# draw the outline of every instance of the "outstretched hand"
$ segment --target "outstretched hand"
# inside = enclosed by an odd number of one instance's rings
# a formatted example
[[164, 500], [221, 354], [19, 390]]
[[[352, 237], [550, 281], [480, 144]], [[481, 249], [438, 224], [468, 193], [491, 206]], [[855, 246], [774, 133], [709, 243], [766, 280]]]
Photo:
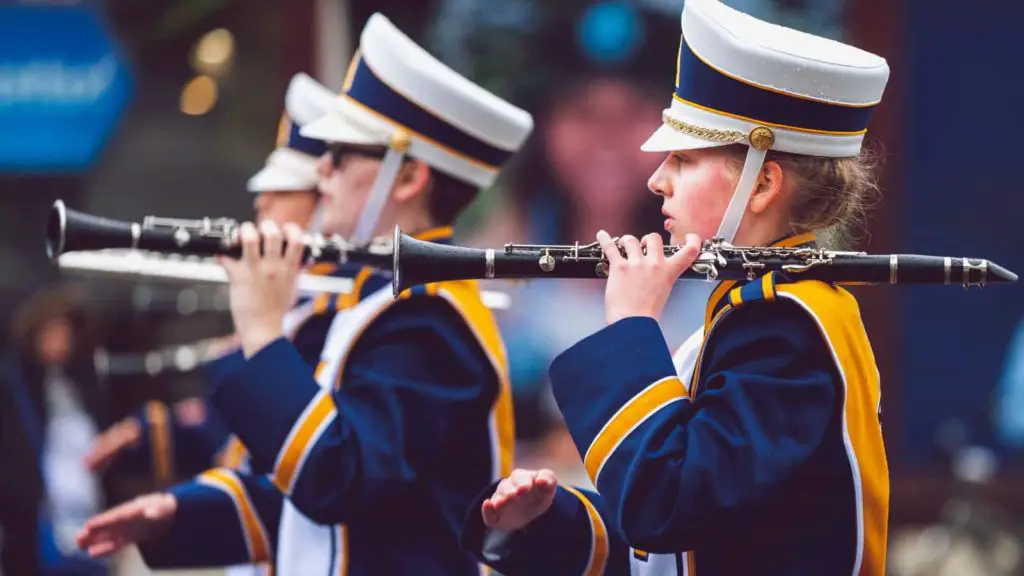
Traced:
[[506, 531], [513, 531], [521, 529], [547, 511], [552, 504], [558, 484], [557, 476], [550, 470], [533, 471], [517, 469], [499, 483], [493, 495], [482, 503], [481, 512], [484, 524], [489, 528]]
[[629, 235], [621, 237], [620, 241], [626, 256], [621, 255], [618, 245], [604, 230], [597, 232], [597, 239], [609, 263], [609, 275], [606, 287], [606, 321], [611, 324], [627, 317], [642, 316], [658, 319], [670, 295], [675, 282], [699, 255], [700, 241], [697, 235], [687, 233], [684, 246], [666, 259], [661, 235], [652, 233], [639, 240]]
[[92, 557], [101, 557], [113, 554], [127, 546], [154, 538], [161, 534], [170, 526], [177, 508], [177, 501], [173, 495], [165, 493], [155, 493], [138, 497], [89, 519], [77, 536], [77, 545]]

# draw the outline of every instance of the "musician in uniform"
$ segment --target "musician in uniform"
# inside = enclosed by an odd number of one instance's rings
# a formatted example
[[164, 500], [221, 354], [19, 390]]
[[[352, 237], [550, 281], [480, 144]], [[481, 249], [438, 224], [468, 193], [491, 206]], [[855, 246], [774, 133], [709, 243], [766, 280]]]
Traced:
[[[107, 430], [97, 440], [87, 462], [93, 470], [113, 464], [119, 472], [146, 473], [150, 471], [158, 485], [167, 486], [177, 477], [191, 477], [217, 465], [250, 472], [248, 453], [239, 439], [231, 434], [219, 413], [206, 397], [183, 400], [172, 407], [155, 400]], [[254, 207], [257, 221], [306, 222], [314, 231], [319, 225], [319, 201], [317, 161], [327, 150], [325, 142], [299, 135], [299, 128], [325, 115], [334, 100], [335, 94], [304, 73], [299, 73], [292, 78], [285, 96], [285, 107], [279, 125], [276, 149], [269, 155], [263, 168], [248, 180], [247, 190], [254, 195]], [[313, 297], [302, 297], [286, 317], [284, 325], [303, 358], [313, 366], [318, 363], [320, 348], [339, 301], [336, 295], [320, 294]], [[245, 362], [236, 335], [231, 335], [215, 343], [219, 350], [207, 350], [215, 357], [200, 368], [208, 385]], [[252, 564], [246, 559], [245, 563], [226, 567], [228, 576], [265, 574], [265, 567]], [[342, 277], [355, 275], [352, 268], [318, 264], [306, 272]]]
[[[281, 315], [287, 310], [304, 245], [296, 227], [263, 222], [259, 231], [249, 222], [241, 227], [242, 258], [223, 262], [230, 276], [233, 314], [246, 360], [214, 384], [213, 403], [251, 454], [254, 475], [218, 468], [163, 494], [150, 495], [95, 519], [82, 536], [81, 545], [99, 555], [136, 540], [150, 566], [204, 566], [271, 559], [281, 574], [478, 574], [481, 566], [458, 545], [458, 527], [479, 490], [511, 472], [514, 432], [506, 353], [494, 319], [472, 280], [419, 286], [394, 298], [389, 275], [365, 267], [355, 279], [373, 292], [334, 316], [317, 368], [311, 369], [280, 331]], [[377, 13], [366, 23], [335, 109], [301, 132], [332, 143], [320, 163], [324, 234], [341, 234], [360, 244], [399, 226], [421, 240], [448, 243], [453, 221], [519, 148], [532, 130], [531, 116], [460, 76], [417, 45]]]
[[838, 285], [753, 270], [748, 281], [720, 281], [708, 300], [701, 339], [672, 358], [657, 322], [676, 280], [698, 256], [699, 240], [719, 236], [740, 246], [813, 247], [820, 233], [855, 220], [874, 185], [868, 156], [862, 146], [870, 114], [881, 98], [890, 73], [884, 59], [849, 46], [760, 21], [713, 0], [688, 0], [684, 8], [674, 96], [660, 126], [642, 148], [667, 155], [648, 183], [662, 199], [665, 227], [681, 250], [666, 255], [659, 234], [621, 238], [617, 245], [605, 232], [597, 233], [609, 265], [606, 293], [606, 326], [558, 356], [550, 369], [556, 400], [597, 493], [560, 485], [552, 472], [518, 470], [483, 494], [466, 518], [461, 541], [481, 559], [508, 576], [520, 574], [884, 574], [889, 496], [887, 462], [880, 426], [879, 376], [855, 299]]
[[[94, 470], [115, 463], [118, 471], [130, 473], [151, 473], [158, 485], [167, 486], [177, 477], [191, 477], [219, 463], [235, 468], [245, 464], [245, 450], [237, 439], [232, 437], [222, 419], [205, 398], [189, 398], [169, 407], [162, 401], [150, 401], [134, 413], [103, 432], [97, 439], [86, 463]], [[254, 208], [257, 221], [269, 220], [277, 223], [302, 222], [314, 229], [319, 225], [317, 160], [327, 151], [325, 142], [300, 135], [299, 129], [324, 115], [334, 100], [334, 93], [303, 72], [293, 77], [286, 92], [284, 111], [279, 122], [276, 147], [259, 171], [248, 180], [247, 189], [254, 197]], [[287, 328], [304, 358], [315, 366], [319, 358], [320, 345], [334, 312], [336, 300], [324, 294], [314, 299], [302, 298], [290, 315]], [[206, 352], [214, 357], [200, 368], [208, 384], [243, 362], [237, 335], [233, 334], [214, 342]], [[311, 273], [341, 276], [350, 271], [330, 265], [318, 265], [311, 268]]]

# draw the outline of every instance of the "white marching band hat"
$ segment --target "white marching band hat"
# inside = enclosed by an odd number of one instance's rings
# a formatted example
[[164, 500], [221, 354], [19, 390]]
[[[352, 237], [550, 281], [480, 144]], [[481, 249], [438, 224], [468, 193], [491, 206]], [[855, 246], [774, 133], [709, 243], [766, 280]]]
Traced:
[[517, 152], [533, 129], [532, 116], [460, 75], [439, 61], [401, 32], [385, 17], [378, 13], [370, 17], [361, 34], [359, 46], [351, 62], [342, 91], [328, 114], [300, 130], [303, 136], [331, 142], [388, 147], [388, 151], [353, 235], [353, 242], [369, 241], [376, 226], [403, 158], [407, 156], [421, 160], [435, 169], [470, 185], [484, 187], [491, 185], [505, 162]]
[[316, 165], [317, 161], [327, 150], [326, 143], [300, 135], [300, 127], [309, 124], [324, 115], [332, 105], [335, 96], [333, 92], [304, 73], [298, 73], [291, 79], [285, 98], [285, 107], [279, 125], [276, 148], [268, 157], [264, 167], [248, 181], [248, 191], [256, 193], [315, 189], [319, 180]]
[[676, 87], [671, 106], [663, 112], [663, 123], [642, 146], [642, 150], [655, 152], [681, 151], [744, 143], [749, 149], [738, 184], [717, 235], [732, 242], [769, 149], [795, 154], [826, 157], [852, 157], [859, 154], [873, 109], [880, 103], [890, 73], [884, 58], [845, 44], [756, 19], [714, 0], [686, 0], [681, 19], [682, 34], [676, 72]]

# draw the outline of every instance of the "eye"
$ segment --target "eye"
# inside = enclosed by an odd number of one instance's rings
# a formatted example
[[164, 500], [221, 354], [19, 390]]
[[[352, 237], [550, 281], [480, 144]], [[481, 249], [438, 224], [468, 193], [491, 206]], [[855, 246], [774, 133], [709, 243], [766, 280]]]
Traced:
[[671, 157], [675, 159], [678, 163], [686, 163], [690, 162], [690, 157], [684, 152], [680, 151], [676, 151], [671, 153]]

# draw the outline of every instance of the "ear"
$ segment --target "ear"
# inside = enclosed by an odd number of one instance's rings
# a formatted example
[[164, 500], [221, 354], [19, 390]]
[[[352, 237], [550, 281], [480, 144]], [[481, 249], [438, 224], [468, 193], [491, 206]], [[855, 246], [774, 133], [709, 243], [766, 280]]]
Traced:
[[779, 200], [784, 192], [784, 173], [778, 162], [771, 160], [765, 162], [758, 177], [757, 184], [749, 203], [749, 209], [756, 214], [762, 213]]
[[392, 197], [395, 202], [400, 204], [409, 202], [424, 195], [428, 189], [431, 179], [429, 166], [421, 160], [412, 160], [403, 163], [395, 180]]

